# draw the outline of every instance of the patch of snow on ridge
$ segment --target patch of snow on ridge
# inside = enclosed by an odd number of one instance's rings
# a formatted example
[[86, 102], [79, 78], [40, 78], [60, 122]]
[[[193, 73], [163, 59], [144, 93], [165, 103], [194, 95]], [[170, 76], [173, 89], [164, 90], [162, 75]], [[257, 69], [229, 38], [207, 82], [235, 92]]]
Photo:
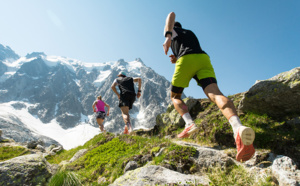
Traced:
[[137, 75], [141, 75], [140, 70], [141, 67], [143, 67], [143, 64], [141, 62], [137, 61], [131, 61], [133, 62], [128, 62], [128, 66], [127, 64], [126, 67], [129, 72], [133, 72], [137, 74]]
[[106, 79], [111, 73], [111, 71], [109, 70], [105, 71], [100, 71], [100, 74], [97, 78], [93, 83], [95, 86], [100, 87], [103, 85]]
[[77, 60], [69, 58], [58, 56], [45, 56], [41, 57], [43, 58], [45, 63], [50, 67], [57, 66], [55, 65], [61, 64], [65, 65], [67, 68], [74, 72], [76, 71], [76, 70], [75, 66], [81, 63], [79, 60]]
[[[27, 126], [27, 128], [31, 130], [34, 134], [38, 134], [49, 137], [57, 141], [63, 145], [64, 149], [68, 150], [84, 144], [84, 143], [92, 138], [100, 132], [99, 128], [94, 127], [89, 124], [82, 123], [71, 129], [63, 129], [54, 119], [49, 123], [45, 124], [40, 121], [40, 119], [36, 118], [30, 114], [26, 108], [19, 110], [14, 109], [11, 105], [16, 102], [9, 102], [7, 103], [0, 104], [0, 117], [8, 118], [11, 116], [13, 116], [19, 120]], [[32, 104], [26, 103], [27, 107]]]
[[18, 69], [20, 69], [20, 68], [23, 64], [31, 61], [37, 58], [33, 58], [27, 59], [26, 57], [22, 57], [17, 60], [11, 62], [7, 61], [4, 61], [3, 64], [7, 66], [7, 70], [0, 78], [0, 82], [4, 82], [5, 81], [15, 74]]

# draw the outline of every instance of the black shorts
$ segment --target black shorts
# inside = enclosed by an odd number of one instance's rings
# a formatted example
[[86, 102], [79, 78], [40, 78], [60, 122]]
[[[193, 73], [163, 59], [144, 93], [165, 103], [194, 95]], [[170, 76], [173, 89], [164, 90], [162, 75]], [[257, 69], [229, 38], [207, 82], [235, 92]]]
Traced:
[[96, 113], [96, 118], [105, 119], [106, 113], [101, 111], [100, 111]]
[[[213, 83], [217, 83], [217, 80], [213, 77], [206, 78], [199, 80], [197, 77], [197, 76], [192, 77], [197, 81], [198, 85], [202, 87], [203, 91], [204, 91], [205, 88], [209, 85]], [[185, 89], [181, 87], [177, 87], [172, 85], [171, 87], [171, 91], [175, 93], [179, 93], [182, 94], [183, 90]]]
[[130, 110], [131, 109], [132, 109], [133, 104], [136, 98], [136, 94], [133, 94], [127, 93], [125, 94], [121, 94], [120, 97], [119, 103], [119, 107], [128, 106]]

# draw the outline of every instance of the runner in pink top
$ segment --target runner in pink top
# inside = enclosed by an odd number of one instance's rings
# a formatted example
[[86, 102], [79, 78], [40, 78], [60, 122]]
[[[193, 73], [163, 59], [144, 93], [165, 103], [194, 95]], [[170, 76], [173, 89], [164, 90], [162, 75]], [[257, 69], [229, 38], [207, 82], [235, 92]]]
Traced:
[[[95, 113], [96, 111], [96, 119], [98, 124], [101, 131], [101, 132], [105, 133], [106, 131], [104, 129], [103, 123], [106, 115], [109, 116], [109, 114], [110, 106], [104, 102], [102, 101], [102, 97], [100, 96], [98, 96], [96, 101], [94, 102], [92, 106], [94, 111]], [[108, 109], [107, 110], [107, 114], [105, 111], [105, 105]]]
[[105, 112], [105, 108], [103, 107], [105, 107], [105, 103], [101, 100], [97, 100], [96, 106], [96, 110], [98, 111]]

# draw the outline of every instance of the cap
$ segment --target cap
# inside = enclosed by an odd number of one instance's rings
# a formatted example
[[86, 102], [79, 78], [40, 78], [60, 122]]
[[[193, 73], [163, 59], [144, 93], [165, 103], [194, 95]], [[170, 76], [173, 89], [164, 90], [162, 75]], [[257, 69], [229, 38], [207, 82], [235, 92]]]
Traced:
[[120, 71], [122, 72], [119, 72], [118, 76], [123, 75], [121, 76], [126, 76], [126, 73], [124, 71]]

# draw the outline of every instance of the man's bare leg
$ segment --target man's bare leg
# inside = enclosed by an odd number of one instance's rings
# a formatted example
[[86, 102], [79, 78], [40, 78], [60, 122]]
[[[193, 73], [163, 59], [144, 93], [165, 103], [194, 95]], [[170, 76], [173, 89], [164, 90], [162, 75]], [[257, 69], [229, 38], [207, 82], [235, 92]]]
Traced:
[[187, 106], [183, 101], [181, 98], [181, 94], [179, 93], [175, 93], [171, 91], [171, 99], [175, 108], [180, 115], [181, 115], [185, 122], [185, 127], [184, 131], [179, 134], [178, 137], [181, 138], [189, 137], [192, 133], [196, 132], [197, 128], [188, 111], [188, 107]]
[[205, 93], [210, 100], [215, 103], [221, 111], [223, 115], [227, 118], [232, 127], [234, 134], [234, 139], [235, 137], [238, 152], [236, 158], [238, 161], [243, 160], [241, 161], [246, 161], [250, 159], [254, 154], [255, 150], [253, 146], [253, 142], [255, 138], [255, 134], [253, 130], [251, 128], [243, 126], [237, 115], [237, 112], [234, 105], [232, 101], [222, 94], [218, 87], [216, 83], [215, 83], [208, 85], [204, 90]]
[[125, 125], [125, 129], [124, 133], [125, 133], [129, 132], [128, 131], [126, 132], [126, 127], [129, 131], [130, 132], [132, 131], [132, 129], [130, 121], [129, 108], [128, 106], [124, 106], [122, 107], [121, 108], [122, 115]]

